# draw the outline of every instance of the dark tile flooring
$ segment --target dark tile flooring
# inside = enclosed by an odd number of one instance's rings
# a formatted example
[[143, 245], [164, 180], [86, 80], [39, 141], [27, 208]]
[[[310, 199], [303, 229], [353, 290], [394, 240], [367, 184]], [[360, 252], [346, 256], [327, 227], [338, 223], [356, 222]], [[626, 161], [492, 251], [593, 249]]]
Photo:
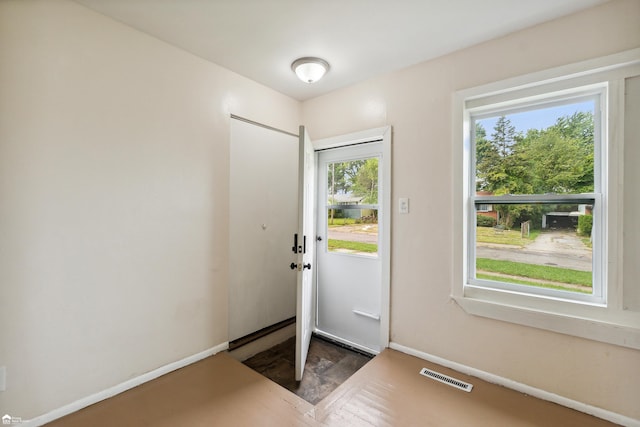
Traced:
[[242, 362], [246, 365], [299, 396], [314, 405], [319, 402], [369, 361], [371, 357], [350, 350], [314, 336], [311, 341], [303, 378], [300, 382], [295, 382], [295, 337], [250, 358]]

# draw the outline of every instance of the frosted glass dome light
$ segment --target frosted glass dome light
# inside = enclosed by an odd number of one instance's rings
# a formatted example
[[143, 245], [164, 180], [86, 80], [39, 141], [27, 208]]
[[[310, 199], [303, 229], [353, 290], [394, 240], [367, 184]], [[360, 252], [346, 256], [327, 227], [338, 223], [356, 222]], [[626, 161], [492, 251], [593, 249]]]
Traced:
[[311, 57], [304, 57], [296, 60], [292, 63], [291, 68], [302, 81], [306, 83], [313, 83], [321, 79], [329, 69], [329, 64], [325, 61], [319, 58]]

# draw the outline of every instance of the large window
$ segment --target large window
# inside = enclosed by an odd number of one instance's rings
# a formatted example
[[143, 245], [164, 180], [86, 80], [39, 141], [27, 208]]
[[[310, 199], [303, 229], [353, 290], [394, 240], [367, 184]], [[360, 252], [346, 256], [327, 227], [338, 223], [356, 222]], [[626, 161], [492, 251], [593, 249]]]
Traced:
[[466, 313], [640, 349], [640, 289], [635, 268], [638, 242], [624, 237], [631, 235], [637, 216], [635, 198], [629, 195], [638, 187], [634, 153], [637, 140], [638, 82], [640, 75], [640, 49], [630, 51], [459, 91], [455, 94], [454, 145], [454, 261], [452, 297]]
[[472, 160], [470, 164], [469, 200], [473, 206], [468, 215], [469, 263], [469, 285], [577, 301], [605, 303], [605, 282], [602, 278], [602, 184], [604, 180], [601, 173], [603, 106], [606, 99], [606, 85], [538, 95], [534, 100], [528, 98], [516, 99], [495, 105], [491, 103], [468, 109]]

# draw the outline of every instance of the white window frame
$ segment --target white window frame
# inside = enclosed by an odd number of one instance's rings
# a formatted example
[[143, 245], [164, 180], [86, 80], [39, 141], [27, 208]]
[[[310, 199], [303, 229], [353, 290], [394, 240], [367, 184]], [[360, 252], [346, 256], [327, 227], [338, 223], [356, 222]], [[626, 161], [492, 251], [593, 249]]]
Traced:
[[[640, 74], [640, 48], [614, 55], [565, 66], [457, 92], [454, 96], [453, 153], [454, 193], [462, 196], [454, 200], [454, 270], [451, 296], [467, 313], [634, 348], [640, 349], [640, 313], [624, 310], [622, 282], [622, 195], [619, 188], [622, 183], [624, 107], [624, 78]], [[472, 115], [507, 110], [515, 106], [525, 109], [531, 108], [545, 100], [560, 102], [581, 95], [599, 96], [604, 119], [601, 125], [602, 150], [595, 155], [601, 159], [594, 173], [594, 179], [601, 175], [603, 181], [596, 181], [594, 193], [583, 195], [547, 196], [550, 201], [578, 200], [591, 200], [595, 202], [594, 228], [596, 233], [594, 248], [594, 281], [599, 290], [587, 298], [550, 291], [533, 291], [526, 287], [524, 293], [521, 288], [490, 284], [475, 279], [475, 203], [494, 204], [501, 202], [497, 197], [475, 195], [475, 162], [471, 137]], [[514, 201], [527, 202], [529, 196], [510, 196]]]
[[[606, 237], [603, 231], [607, 211], [602, 192], [607, 187], [606, 175], [606, 120], [600, 120], [607, 115], [607, 103], [608, 81], [585, 87], [569, 88], [558, 93], [544, 93], [544, 88], [533, 98], [519, 98], [520, 91], [512, 91], [512, 100], [499, 102], [498, 106], [490, 103], [482, 104], [483, 98], [477, 98], [471, 101], [474, 107], [464, 109], [465, 119], [470, 121], [468, 138], [470, 159], [469, 164], [470, 169], [466, 192], [469, 202], [469, 214], [467, 218], [468, 282], [464, 285], [469, 287], [488, 288], [505, 291], [533, 295], [544, 298], [562, 299], [567, 301], [579, 303], [606, 304], [606, 282], [605, 277], [606, 265], [601, 243]], [[480, 196], [475, 194], [476, 176], [475, 141], [475, 122], [484, 118], [540, 109], [558, 105], [563, 105], [593, 100], [594, 104], [594, 192], [589, 194], [526, 195]], [[513, 284], [507, 282], [476, 278], [476, 218], [477, 206], [505, 204], [534, 204], [537, 203], [572, 204], [594, 204], [592, 282], [592, 294], [586, 294], [532, 286]]]

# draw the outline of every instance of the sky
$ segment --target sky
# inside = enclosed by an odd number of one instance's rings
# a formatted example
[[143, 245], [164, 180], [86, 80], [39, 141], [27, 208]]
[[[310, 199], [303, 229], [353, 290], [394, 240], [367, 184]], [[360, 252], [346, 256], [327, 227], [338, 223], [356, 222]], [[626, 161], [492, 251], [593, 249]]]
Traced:
[[[557, 118], [564, 116], [569, 116], [580, 111], [589, 111], [594, 113], [594, 101], [587, 101], [578, 103], [562, 105], [546, 108], [505, 115], [516, 129], [516, 132], [522, 132], [524, 135], [528, 129], [544, 129], [554, 124]], [[499, 117], [499, 116], [483, 119], [477, 121], [485, 128], [488, 138], [493, 132], [493, 128]]]

